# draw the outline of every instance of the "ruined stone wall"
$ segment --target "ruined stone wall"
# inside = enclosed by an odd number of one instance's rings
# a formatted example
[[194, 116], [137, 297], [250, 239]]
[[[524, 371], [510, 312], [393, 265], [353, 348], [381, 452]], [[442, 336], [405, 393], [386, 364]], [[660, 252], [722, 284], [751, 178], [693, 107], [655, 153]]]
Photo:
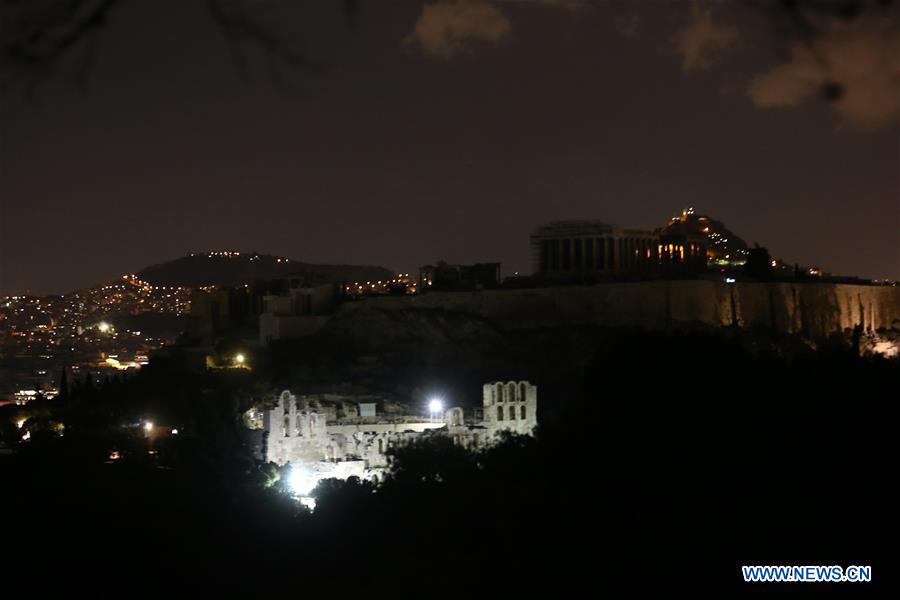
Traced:
[[335, 407], [319, 401], [318, 396], [296, 396], [285, 390], [274, 400], [272, 408], [262, 412], [263, 441], [259, 453], [268, 461], [281, 465], [289, 463], [311, 465], [326, 461], [362, 460], [367, 468], [384, 468], [387, 464], [387, 450], [395, 444], [405, 442], [428, 430], [444, 427], [444, 422], [412, 422], [328, 423], [335, 418], [336, 411]]
[[508, 382], [492, 382], [483, 385], [483, 406], [484, 424], [490, 435], [494, 436], [501, 431], [509, 431], [520, 434], [531, 434], [537, 425], [537, 387], [526, 381], [510, 381]]
[[583, 323], [605, 326], [631, 326], [652, 329], [692, 325], [753, 327], [759, 326], [783, 333], [797, 333], [815, 339], [862, 324], [866, 330], [900, 328], [900, 287], [872, 286], [820, 283], [736, 283], [702, 280], [681, 280], [572, 286], [514, 290], [487, 290], [475, 292], [436, 292], [415, 296], [375, 298], [343, 305], [340, 312], [371, 309], [394, 310], [413, 308], [456, 310], [487, 318], [507, 328], [533, 327]]
[[326, 432], [326, 416], [315, 411], [304, 409], [295, 396], [285, 391], [280, 396], [272, 409], [264, 412], [264, 430], [269, 433], [266, 437], [266, 460], [280, 464], [299, 462], [313, 462], [320, 461], [334, 454], [333, 443]]
[[483, 385], [484, 422], [467, 423], [462, 408], [452, 407], [446, 411], [442, 420], [423, 422], [382, 422], [354, 423], [326, 422], [325, 414], [334, 414], [334, 407], [323, 406], [315, 397], [294, 395], [287, 389], [275, 398], [270, 409], [262, 411], [261, 454], [266, 461], [278, 464], [302, 465], [308, 473], [322, 473], [331, 469], [325, 463], [353, 462], [364, 466], [364, 472], [386, 469], [390, 449], [426, 435], [445, 435], [462, 447], [476, 449], [493, 442], [505, 431], [528, 435], [532, 434], [537, 424], [537, 387], [526, 381], [498, 381]]

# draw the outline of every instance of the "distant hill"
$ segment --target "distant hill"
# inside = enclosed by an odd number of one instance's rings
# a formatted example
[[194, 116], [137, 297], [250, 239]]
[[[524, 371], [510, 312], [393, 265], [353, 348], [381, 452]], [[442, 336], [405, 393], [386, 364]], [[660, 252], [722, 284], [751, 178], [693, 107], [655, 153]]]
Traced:
[[228, 286], [246, 284], [259, 280], [270, 280], [297, 273], [314, 276], [326, 281], [362, 281], [391, 279], [394, 275], [393, 271], [377, 266], [310, 264], [272, 255], [237, 252], [210, 252], [193, 254], [145, 268], [136, 274], [139, 279], [155, 285], [194, 287], [209, 286]]
[[709, 258], [721, 265], [723, 260], [729, 263], [743, 264], [746, 260], [749, 247], [745, 241], [732, 231], [726, 227], [724, 223], [708, 216], [695, 213], [694, 208], [685, 208], [680, 215], [671, 218], [668, 224], [659, 231], [664, 235], [693, 235], [707, 238]]

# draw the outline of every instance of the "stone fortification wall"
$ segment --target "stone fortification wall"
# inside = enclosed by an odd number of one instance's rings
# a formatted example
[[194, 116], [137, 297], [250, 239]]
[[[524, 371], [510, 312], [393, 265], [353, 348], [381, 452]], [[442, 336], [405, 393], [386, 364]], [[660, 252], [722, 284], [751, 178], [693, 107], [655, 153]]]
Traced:
[[867, 330], [900, 328], [900, 287], [872, 286], [820, 283], [734, 283], [700, 280], [682, 280], [555, 287], [514, 290], [487, 290], [476, 292], [434, 292], [417, 296], [375, 298], [343, 305], [341, 312], [370, 309], [395, 310], [414, 308], [456, 310], [487, 318], [507, 328], [551, 326], [567, 323], [587, 323], [605, 326], [632, 326], [652, 329], [689, 325], [763, 327], [784, 333], [797, 333], [812, 338], [822, 338], [833, 332], [847, 330], [860, 323]]

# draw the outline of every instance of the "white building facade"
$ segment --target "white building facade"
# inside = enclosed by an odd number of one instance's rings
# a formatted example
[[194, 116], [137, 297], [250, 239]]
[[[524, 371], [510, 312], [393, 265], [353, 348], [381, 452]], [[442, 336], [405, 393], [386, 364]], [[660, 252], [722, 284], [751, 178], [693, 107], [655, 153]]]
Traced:
[[537, 388], [526, 381], [490, 382], [484, 385], [481, 412], [467, 416], [459, 406], [445, 410], [442, 420], [402, 415], [372, 415], [372, 403], [361, 403], [363, 410], [347, 401], [335, 406], [327, 402], [311, 401], [284, 391], [275, 399], [274, 406], [262, 413], [263, 444], [262, 453], [266, 461], [301, 468], [315, 479], [330, 477], [345, 478], [352, 476], [377, 480], [388, 466], [390, 449], [428, 434], [449, 436], [455, 443], [472, 450], [483, 448], [497, 441], [504, 432], [526, 435], [532, 435], [537, 424]]

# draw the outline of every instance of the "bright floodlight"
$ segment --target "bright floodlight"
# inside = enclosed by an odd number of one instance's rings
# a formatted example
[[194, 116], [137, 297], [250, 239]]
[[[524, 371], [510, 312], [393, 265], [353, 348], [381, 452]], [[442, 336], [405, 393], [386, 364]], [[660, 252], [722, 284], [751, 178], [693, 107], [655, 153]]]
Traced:
[[245, 356], [240, 353], [235, 356], [235, 362], [239, 364], [243, 364], [245, 360]]
[[109, 332], [110, 328], [110, 324], [104, 321], [101, 321], [97, 326], [99, 331], [103, 333]]
[[154, 426], [154, 424], [150, 421], [145, 421], [144, 426], [143, 424], [144, 429], [147, 433], [151, 432]]
[[288, 478], [288, 484], [292, 492], [297, 496], [308, 496], [317, 485], [318, 481], [314, 474], [298, 466], [292, 466]]
[[437, 413], [441, 412], [443, 405], [440, 399], [434, 398], [429, 401], [429, 409], [431, 413]]

